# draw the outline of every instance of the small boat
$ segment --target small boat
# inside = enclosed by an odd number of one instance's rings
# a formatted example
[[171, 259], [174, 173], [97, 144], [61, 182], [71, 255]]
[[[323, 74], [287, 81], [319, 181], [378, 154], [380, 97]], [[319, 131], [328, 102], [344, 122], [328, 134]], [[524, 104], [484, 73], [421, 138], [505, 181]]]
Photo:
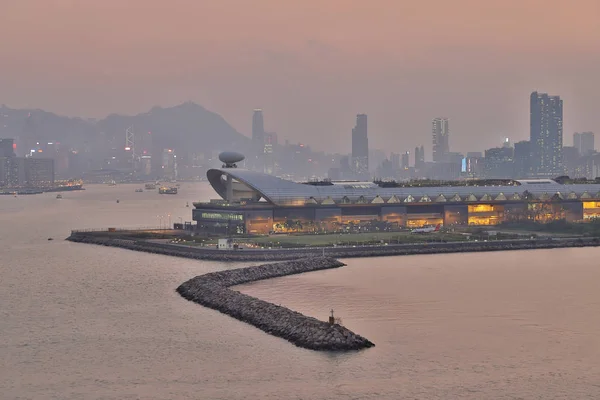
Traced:
[[54, 239], [51, 237], [46, 240], [51, 241]]
[[149, 190], [153, 190], [156, 189], [156, 185], [151, 183], [147, 183], [146, 185], [145, 183], [145, 189]]
[[186, 202], [186, 207], [189, 207], [189, 202]]
[[143, 189], [139, 188], [140, 189], [135, 189], [135, 192], [140, 193], [138, 192], [143, 192]]
[[110, 186], [116, 186], [116, 184], [115, 180], [111, 180], [108, 184]]
[[117, 198], [116, 203], [119, 203], [121, 201], [118, 199]]
[[61, 194], [57, 194], [56, 198], [58, 199], [62, 199], [63, 198]]

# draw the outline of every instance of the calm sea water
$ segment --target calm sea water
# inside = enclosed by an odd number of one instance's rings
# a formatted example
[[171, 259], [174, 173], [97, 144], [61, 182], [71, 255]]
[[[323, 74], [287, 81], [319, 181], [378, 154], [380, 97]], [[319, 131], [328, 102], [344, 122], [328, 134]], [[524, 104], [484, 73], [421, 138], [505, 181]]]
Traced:
[[348, 328], [371, 339], [377, 347], [353, 354], [328, 354], [305, 350], [221, 314], [183, 300], [173, 291], [180, 283], [198, 274], [243, 265], [195, 261], [66, 242], [70, 229], [116, 226], [157, 226], [169, 213], [173, 222], [190, 219], [190, 210], [184, 203], [213, 196], [206, 184], [183, 184], [177, 196], [160, 195], [155, 192], [134, 193], [135, 185], [89, 186], [87, 191], [66, 193], [61, 201], [51, 194], [18, 197], [0, 196], [0, 399], [492, 399], [600, 399], [600, 272], [598, 248], [421, 256], [347, 260], [348, 267], [254, 283], [238, 288], [247, 293], [325, 320], [332, 307]]

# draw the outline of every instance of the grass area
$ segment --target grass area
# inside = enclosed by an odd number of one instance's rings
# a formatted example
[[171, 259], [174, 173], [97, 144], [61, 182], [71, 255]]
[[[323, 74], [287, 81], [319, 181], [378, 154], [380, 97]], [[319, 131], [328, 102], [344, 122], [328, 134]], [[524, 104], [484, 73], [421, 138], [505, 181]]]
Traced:
[[580, 235], [587, 236], [600, 237], [600, 221], [596, 220], [585, 223], [573, 223], [562, 220], [557, 221], [553, 221], [545, 224], [532, 222], [517, 222], [505, 223], [498, 225], [498, 230], [506, 230], [541, 233], [566, 236]]
[[[422, 235], [399, 232], [374, 232], [372, 233], [338, 234], [297, 235], [273, 235], [257, 237], [240, 238], [236, 238], [235, 242], [241, 245], [245, 244], [252, 244], [267, 247], [318, 247], [338, 245], [362, 245], [388, 243], [390, 244], [403, 243], [418, 243], [448, 241], [462, 241], [467, 239], [464, 235], [448, 233], [428, 234]], [[207, 244], [217, 244], [217, 239], [204, 242]]]

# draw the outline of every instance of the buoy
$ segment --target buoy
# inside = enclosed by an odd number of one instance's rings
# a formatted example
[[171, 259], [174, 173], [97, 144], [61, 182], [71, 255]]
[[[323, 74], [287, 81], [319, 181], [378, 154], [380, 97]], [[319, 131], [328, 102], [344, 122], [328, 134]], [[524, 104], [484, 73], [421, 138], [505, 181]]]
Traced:
[[118, 198], [116, 201], [116, 203], [119, 203], [120, 202]]

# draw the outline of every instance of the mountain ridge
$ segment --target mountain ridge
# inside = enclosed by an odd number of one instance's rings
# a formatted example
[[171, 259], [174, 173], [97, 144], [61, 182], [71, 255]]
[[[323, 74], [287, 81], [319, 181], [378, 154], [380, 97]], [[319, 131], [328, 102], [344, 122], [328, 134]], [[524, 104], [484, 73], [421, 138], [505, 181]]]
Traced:
[[250, 139], [237, 131], [219, 114], [208, 110], [200, 105], [189, 101], [170, 107], [154, 106], [148, 111], [132, 115], [113, 113], [101, 119], [65, 116], [39, 109], [13, 109], [4, 105], [0, 105], [0, 137], [7, 138], [23, 139], [27, 138], [39, 141], [54, 141], [63, 143], [73, 148], [82, 148], [87, 146], [100, 145], [99, 140], [105, 140], [116, 145], [122, 140], [124, 146], [125, 130], [131, 126], [136, 134], [151, 132], [156, 145], [172, 148], [184, 152], [194, 148], [200, 151], [211, 150], [243, 150], [248, 146]]

